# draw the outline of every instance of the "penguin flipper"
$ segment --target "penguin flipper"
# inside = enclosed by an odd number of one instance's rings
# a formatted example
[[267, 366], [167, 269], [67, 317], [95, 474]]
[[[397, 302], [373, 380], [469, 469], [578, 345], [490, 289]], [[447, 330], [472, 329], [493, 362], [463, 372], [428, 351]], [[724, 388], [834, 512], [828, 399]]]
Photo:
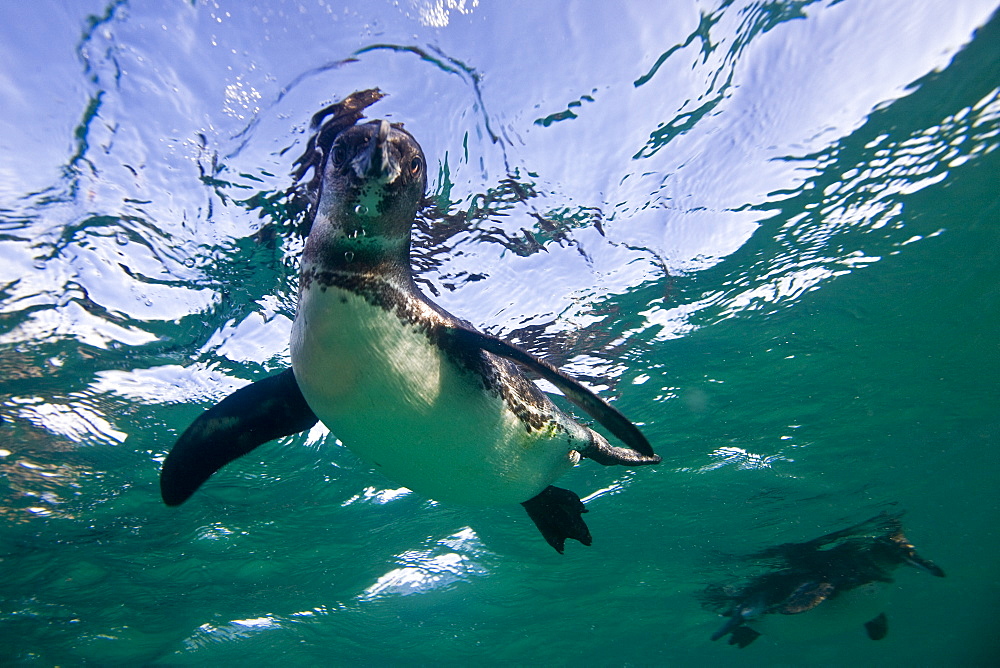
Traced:
[[596, 420], [630, 448], [650, 458], [655, 458], [659, 461], [648, 441], [638, 428], [620, 412], [580, 383], [547, 362], [534, 356], [522, 349], [499, 338], [462, 326], [448, 327], [444, 335], [461, 345], [476, 347], [519, 364], [535, 372], [554, 385], [572, 402]]
[[182, 434], [163, 463], [160, 478], [161, 495], [166, 505], [175, 506], [184, 502], [216, 471], [226, 464], [248, 453], [265, 442], [311, 428], [319, 420], [306, 403], [290, 368], [284, 371], [241, 388], [199, 416]]
[[522, 503], [529, 516], [538, 528], [547, 542], [562, 555], [566, 538], [572, 538], [588, 546], [592, 543], [591, 534], [581, 515], [588, 511], [578, 496], [572, 491], [552, 486], [549, 486], [536, 496]]
[[899, 530], [901, 523], [900, 519], [903, 513], [891, 514], [887, 512], [883, 512], [878, 515], [844, 529], [838, 530], [808, 541], [800, 543], [786, 543], [768, 548], [751, 556], [758, 559], [766, 559], [779, 558], [791, 563], [798, 563], [804, 556], [807, 560], [817, 551], [835, 543], [854, 538], [874, 536]]
[[880, 613], [879, 615], [864, 624], [865, 629], [869, 638], [873, 640], [880, 640], [886, 637], [888, 630], [888, 621], [885, 613]]

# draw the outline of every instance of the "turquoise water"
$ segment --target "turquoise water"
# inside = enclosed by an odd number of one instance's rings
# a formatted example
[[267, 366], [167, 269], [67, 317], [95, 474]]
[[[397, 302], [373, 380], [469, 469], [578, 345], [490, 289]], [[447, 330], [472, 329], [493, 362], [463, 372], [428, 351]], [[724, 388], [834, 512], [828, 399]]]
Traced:
[[[1000, 278], [999, 269], [1000, 26], [994, 2], [672, 2], [616, 4], [406, 0], [341, 6], [325, 2], [7, 3], [0, 11], [0, 553], [0, 663], [20, 665], [274, 665], [918, 665], [995, 665], [1000, 654], [994, 624], [997, 597]], [[419, 225], [413, 265], [425, 290], [450, 311], [564, 366], [639, 423], [665, 462], [635, 472], [584, 463], [559, 482], [587, 497], [593, 547], [571, 543], [562, 557], [545, 545], [521, 508], [472, 509], [438, 504], [397, 488], [318, 430], [264, 447], [220, 473], [183, 507], [168, 510], [158, 498], [158, 464], [187, 423], [234, 388], [286, 366], [299, 251], [284, 194], [312, 112], [354, 90], [375, 86], [390, 94], [370, 111], [404, 124], [424, 145], [438, 206]], [[873, 643], [857, 624], [836, 630], [817, 621], [802, 636], [765, 635], [744, 650], [708, 641], [721, 620], [697, 600], [704, 587], [749, 575], [748, 553], [844, 528], [885, 510], [904, 510], [908, 538], [949, 574], [944, 580], [902, 568], [884, 594], [890, 635]]]

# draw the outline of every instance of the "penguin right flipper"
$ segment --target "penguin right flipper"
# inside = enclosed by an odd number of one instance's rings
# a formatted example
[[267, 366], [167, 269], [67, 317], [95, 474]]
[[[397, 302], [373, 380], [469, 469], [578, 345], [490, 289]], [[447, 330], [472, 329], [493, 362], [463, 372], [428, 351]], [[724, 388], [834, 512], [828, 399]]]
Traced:
[[846, 528], [832, 532], [803, 543], [786, 543], [765, 549], [749, 556], [758, 559], [780, 558], [791, 564], [797, 563], [804, 556], [808, 558], [819, 550], [847, 539], [879, 535], [901, 529], [901, 513], [891, 514], [887, 512], [883, 512], [878, 515], [869, 519]]
[[175, 506], [184, 502], [216, 471], [226, 464], [248, 453], [265, 442], [311, 428], [319, 420], [305, 401], [290, 368], [282, 372], [241, 388], [202, 414], [186, 429], [164, 461], [160, 477], [161, 496], [167, 505]]
[[510, 343], [467, 327], [453, 326], [445, 329], [445, 335], [460, 345], [479, 348], [532, 370], [554, 385], [572, 402], [590, 415], [630, 448], [644, 456], [642, 463], [653, 464], [661, 461], [645, 437], [637, 427], [620, 412], [580, 383], [547, 362]]
[[536, 496], [522, 503], [529, 516], [538, 528], [547, 542], [562, 555], [566, 538], [572, 538], [588, 546], [592, 543], [591, 534], [581, 515], [588, 511], [578, 496], [572, 491], [552, 486], [549, 486]]

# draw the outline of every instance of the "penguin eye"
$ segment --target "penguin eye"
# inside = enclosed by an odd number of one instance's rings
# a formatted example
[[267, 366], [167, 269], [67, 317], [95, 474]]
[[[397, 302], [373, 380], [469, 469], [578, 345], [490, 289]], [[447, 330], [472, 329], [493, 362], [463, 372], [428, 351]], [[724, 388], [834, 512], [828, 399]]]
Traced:
[[419, 174], [422, 167], [422, 160], [418, 157], [414, 157], [410, 163], [410, 172], [411, 176], [416, 176]]
[[347, 156], [347, 152], [344, 146], [340, 144], [334, 146], [331, 158], [335, 167], [341, 167], [346, 162]]

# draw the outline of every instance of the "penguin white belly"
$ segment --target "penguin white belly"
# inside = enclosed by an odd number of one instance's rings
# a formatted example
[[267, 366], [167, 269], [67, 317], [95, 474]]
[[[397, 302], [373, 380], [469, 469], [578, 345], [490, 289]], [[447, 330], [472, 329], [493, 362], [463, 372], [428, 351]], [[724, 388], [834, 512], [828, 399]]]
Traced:
[[[584, 429], [552, 407], [553, 421], [531, 432], [498, 395], [485, 390], [481, 378], [452, 361], [441, 349], [432, 344], [418, 323], [410, 324], [355, 293], [330, 286], [325, 289], [315, 286], [302, 291], [291, 337], [292, 363], [296, 380], [309, 406], [334, 435], [344, 444], [391, 479], [423, 495], [440, 501], [481, 505], [519, 503], [535, 496], [580, 459], [574, 448], [586, 446]], [[427, 323], [441, 317], [420, 301]]]

